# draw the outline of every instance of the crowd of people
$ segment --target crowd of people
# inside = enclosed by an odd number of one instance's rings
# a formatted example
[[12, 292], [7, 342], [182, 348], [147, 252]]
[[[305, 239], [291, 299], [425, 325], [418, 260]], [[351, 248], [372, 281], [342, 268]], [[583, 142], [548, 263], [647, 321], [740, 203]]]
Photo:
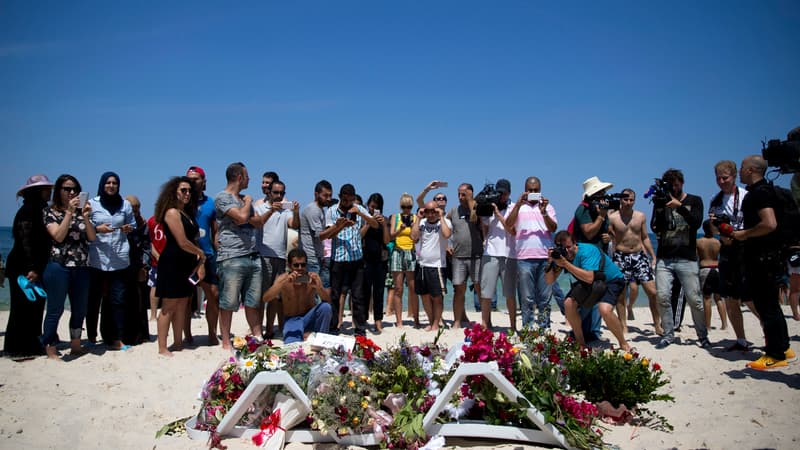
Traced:
[[[524, 180], [522, 193], [513, 197], [510, 180], [498, 179], [491, 198], [478, 196], [470, 183], [457, 185], [458, 203], [448, 210], [444, 181], [431, 181], [415, 199], [406, 192], [398, 199], [399, 212], [385, 216], [383, 195], [373, 192], [364, 204], [351, 183], [340, 186], [335, 200], [331, 183], [323, 179], [314, 186], [314, 200], [304, 207], [286, 199], [287, 186], [275, 171], [262, 174], [262, 198], [243, 194], [250, 182], [247, 166], [238, 161], [226, 167], [226, 188], [212, 197], [206, 194], [206, 172], [196, 165], [163, 184], [150, 220], [143, 219], [138, 198], [120, 195], [120, 176], [110, 171], [101, 175], [96, 198], [88, 198], [76, 178], [65, 173], [52, 182], [44, 175], [31, 176], [16, 194], [24, 199], [13, 225], [14, 244], [5, 269], [11, 281], [11, 304], [4, 351], [9, 356], [44, 354], [59, 359], [58, 323], [70, 298], [69, 353], [83, 354], [82, 329], [91, 345], [101, 340], [109, 350], [123, 350], [150, 339], [149, 322], [156, 321], [158, 352], [166, 357], [194, 340], [190, 324], [194, 308], [205, 308], [209, 344], [231, 349], [233, 314], [242, 308], [251, 334], [268, 339], [280, 335], [285, 343], [301, 341], [312, 332], [365, 334], [382, 332], [385, 313], [397, 328], [404, 326], [403, 315], [415, 326], [434, 332], [443, 326], [462, 327], [471, 324], [466, 308], [468, 285], [473, 287], [480, 324], [491, 328], [499, 280], [509, 316], [508, 328], [527, 327], [551, 328], [551, 299], [561, 308], [577, 342], [583, 345], [602, 338], [601, 320], [624, 350], [629, 350], [627, 321], [641, 285], [647, 296], [659, 349], [675, 344], [685, 305], [689, 304], [699, 347], [709, 348], [711, 297], [716, 300], [724, 329], [729, 319], [736, 338], [732, 351], [751, 351], [742, 326], [742, 301], [761, 321], [767, 340], [764, 355], [747, 365], [757, 370], [780, 367], [795, 359], [779, 300], [780, 276], [787, 276], [794, 319], [799, 320], [800, 268], [787, 264], [782, 252], [788, 244], [777, 237], [782, 205], [765, 177], [767, 163], [756, 154], [743, 160], [738, 175], [745, 188], [736, 185], [737, 167], [733, 161], [721, 161], [713, 168], [720, 192], [711, 199], [707, 216], [701, 198], [683, 191], [683, 172], [672, 168], [664, 173], [650, 215], [634, 209], [636, 194], [631, 188], [609, 196], [613, 184], [592, 176], [583, 183], [583, 198], [570, 215], [559, 218], [555, 207], [542, 193], [542, 181], [533, 175]], [[573, 282], [565, 295], [556, 280], [565, 273]], [[452, 288], [452, 312], [443, 311], [449, 281]], [[353, 329], [342, 319], [349, 298]], [[657, 237], [657, 247], [650, 241], [649, 230]], [[192, 301], [201, 293], [205, 303]], [[696, 238], [702, 225], [706, 236]]]

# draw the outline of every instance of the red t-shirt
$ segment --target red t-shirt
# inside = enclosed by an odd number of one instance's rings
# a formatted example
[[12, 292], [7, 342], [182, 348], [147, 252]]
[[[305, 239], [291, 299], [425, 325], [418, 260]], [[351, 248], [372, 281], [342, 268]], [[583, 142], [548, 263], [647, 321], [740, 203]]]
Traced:
[[[166, 245], [166, 236], [164, 232], [163, 226], [161, 223], [157, 223], [154, 216], [151, 216], [147, 222], [148, 230], [151, 243], [157, 252], [161, 255]], [[153, 257], [151, 260], [151, 267], [157, 267], [157, 260]]]

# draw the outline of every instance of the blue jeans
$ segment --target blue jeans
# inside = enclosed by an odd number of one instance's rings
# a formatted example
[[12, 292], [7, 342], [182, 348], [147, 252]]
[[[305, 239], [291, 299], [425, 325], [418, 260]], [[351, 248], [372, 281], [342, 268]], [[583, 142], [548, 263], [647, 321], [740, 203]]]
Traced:
[[538, 327], [543, 328], [549, 328], [550, 324], [550, 317], [551, 309], [550, 304], [551, 286], [545, 282], [544, 274], [547, 263], [547, 259], [524, 259], [517, 262], [518, 283], [520, 294], [520, 307], [523, 327], [531, 327], [534, 323], [534, 305], [538, 310], [535, 322]]
[[83, 322], [87, 312], [90, 280], [89, 267], [65, 267], [58, 263], [50, 261], [46, 267], [43, 276], [44, 286], [48, 294], [42, 341], [43, 345], [55, 345], [57, 341], [57, 330], [59, 321], [64, 311], [64, 307], [67, 295], [69, 295], [70, 301], [71, 316], [69, 321], [70, 339], [80, 339], [82, 332]]
[[261, 306], [262, 265], [260, 257], [256, 254], [226, 259], [218, 262], [219, 288], [219, 306], [221, 310], [230, 311], [238, 311], [240, 304], [240, 297], [246, 307], [257, 308]]
[[284, 343], [287, 344], [295, 342], [302, 342], [304, 339], [304, 334], [306, 330], [310, 331], [327, 333], [329, 329], [332, 313], [331, 303], [321, 302], [305, 314], [291, 317], [286, 317], [284, 322], [283, 333]]
[[703, 301], [699, 284], [699, 269], [697, 261], [675, 258], [658, 258], [656, 268], [656, 278], [657, 294], [663, 330], [663, 340], [671, 343], [674, 339], [674, 320], [671, 300], [673, 278], [677, 277], [682, 285], [691, 310], [693, 320], [698, 338], [702, 340], [708, 337], [705, 322]]

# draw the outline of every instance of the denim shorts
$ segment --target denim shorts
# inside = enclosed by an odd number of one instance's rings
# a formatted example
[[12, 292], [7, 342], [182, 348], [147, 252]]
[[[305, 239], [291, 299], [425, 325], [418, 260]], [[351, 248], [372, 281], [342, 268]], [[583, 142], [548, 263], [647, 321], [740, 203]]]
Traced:
[[228, 311], [236, 311], [240, 305], [240, 297], [246, 306], [253, 308], [259, 307], [261, 303], [261, 260], [257, 254], [231, 258], [218, 262], [219, 288], [219, 308]]

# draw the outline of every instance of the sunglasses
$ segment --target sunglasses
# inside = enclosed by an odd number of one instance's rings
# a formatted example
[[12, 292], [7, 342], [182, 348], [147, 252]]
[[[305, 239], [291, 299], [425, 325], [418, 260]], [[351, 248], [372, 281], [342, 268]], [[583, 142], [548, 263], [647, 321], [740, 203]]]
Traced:
[[282, 196], [285, 195], [286, 192], [284, 191], [272, 191], [270, 192], [274, 195], [278, 195]]
[[435, 213], [438, 211], [435, 209], [426, 209], [423, 211], [427, 214], [428, 213]]
[[179, 191], [180, 192], [184, 194], [190, 193], [191, 191], [191, 189], [189, 188], [180, 188]]
[[410, 209], [413, 207], [409, 205], [410, 206], [401, 206], [401, 209]]
[[63, 191], [73, 193], [79, 192], [77, 187], [71, 187], [63, 186], [62, 189]]
[[436, 197], [435, 196], [434, 201], [447, 201], [447, 198], [444, 196], [440, 196], [442, 197]]
[[307, 267], [307, 263], [306, 262], [303, 262], [299, 263], [292, 263], [292, 267], [295, 268], [303, 268]]

